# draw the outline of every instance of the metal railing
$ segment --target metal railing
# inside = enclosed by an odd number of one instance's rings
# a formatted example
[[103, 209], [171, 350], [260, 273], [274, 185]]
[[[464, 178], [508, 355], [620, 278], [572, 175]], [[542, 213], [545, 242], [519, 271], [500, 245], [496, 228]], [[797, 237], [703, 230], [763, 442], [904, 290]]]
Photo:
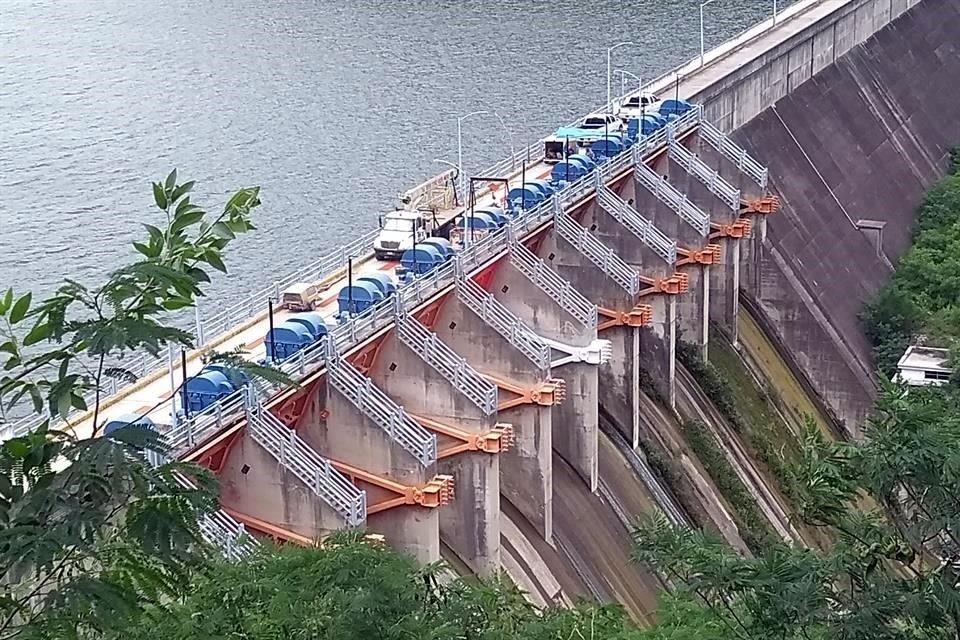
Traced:
[[391, 399], [369, 378], [363, 375], [337, 354], [333, 345], [325, 340], [328, 344], [327, 365], [327, 381], [360, 411], [419, 461], [425, 467], [435, 463], [437, 459], [437, 437], [417, 423], [398, 405]]
[[544, 374], [550, 370], [550, 348], [517, 317], [474, 281], [460, 271], [457, 286], [457, 296], [460, 301], [531, 361]]
[[[254, 552], [261, 545], [255, 538], [246, 533], [244, 526], [222, 510], [217, 510], [205, 515], [197, 521], [201, 534], [208, 543], [219, 548], [227, 559], [233, 561], [238, 561]], [[178, 483], [185, 488], [196, 490], [196, 484], [177, 471], [174, 475]]]
[[562, 207], [556, 206], [554, 213], [554, 227], [559, 234], [613, 280], [630, 295], [635, 296], [641, 291], [640, 276], [632, 267], [625, 262], [611, 249], [605, 245], [563, 211]]
[[187, 419], [182, 419], [163, 434], [171, 452], [171, 457], [177, 457], [188, 451], [210, 435], [219, 431], [225, 426], [234, 423], [246, 413], [246, 389], [240, 389]]
[[739, 210], [741, 202], [740, 191], [728, 183], [725, 179], [721, 177], [716, 169], [712, 168], [674, 139], [670, 139], [669, 144], [669, 154], [674, 161], [708, 188], [710, 192], [735, 212]]
[[588, 300], [565, 279], [547, 266], [545, 262], [514, 237], [510, 237], [508, 245], [510, 263], [533, 284], [550, 297], [554, 302], [587, 328], [595, 328], [598, 323], [597, 306]]
[[598, 176], [597, 195], [597, 200], [601, 207], [669, 265], [674, 265], [677, 260], [677, 242], [660, 231], [650, 220], [644, 217], [615, 193], [604, 185]]
[[244, 526], [222, 510], [217, 510], [202, 517], [198, 522], [198, 526], [204, 539], [210, 544], [219, 548], [228, 560], [236, 562], [248, 556], [261, 546], [259, 542], [253, 537], [246, 533]]
[[398, 338], [481, 410], [486, 417], [496, 413], [498, 405], [498, 394], [496, 385], [481, 376], [469, 365], [465, 359], [451, 349], [434, 333], [430, 331], [415, 318], [410, 315], [398, 304], [396, 318], [396, 330]]
[[768, 170], [753, 158], [741, 147], [732, 141], [727, 135], [706, 120], [701, 125], [700, 136], [736, 166], [741, 171], [746, 174], [763, 189], [767, 187], [768, 177]]
[[636, 160], [635, 179], [667, 206], [673, 210], [678, 216], [704, 237], [708, 236], [710, 229], [710, 217], [702, 211], [683, 194], [670, 184], [665, 177], [659, 175], [646, 164], [641, 156], [637, 153]]
[[247, 414], [247, 430], [253, 440], [263, 448], [325, 503], [342, 516], [347, 526], [355, 527], [362, 526], [366, 520], [366, 493], [360, 490], [292, 430], [269, 412], [254, 398], [250, 398], [248, 393]]

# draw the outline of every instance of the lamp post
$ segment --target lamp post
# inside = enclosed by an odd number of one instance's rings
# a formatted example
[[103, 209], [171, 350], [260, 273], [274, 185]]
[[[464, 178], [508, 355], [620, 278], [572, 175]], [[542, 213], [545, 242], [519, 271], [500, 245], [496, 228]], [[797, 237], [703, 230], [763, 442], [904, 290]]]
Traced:
[[621, 94], [624, 95], [626, 94], [625, 86], [625, 82], [627, 75], [637, 81], [638, 85], [638, 92], [642, 92], [642, 78], [630, 72], [623, 69], [616, 69], [614, 73], [619, 73], [621, 77]]
[[777, 22], [778, 12], [778, 4], [777, 0], [773, 0], [773, 25], [775, 26]]
[[465, 182], [465, 178], [466, 176], [463, 170], [462, 143], [462, 122], [468, 118], [478, 115], [486, 114], [489, 112], [485, 110], [478, 110], [457, 118], [457, 133], [458, 155], [458, 160], [457, 164], [460, 170], [460, 175], [461, 193], [463, 193], [465, 198], [467, 197], [467, 186]]
[[459, 206], [460, 202], [460, 194], [458, 194], [456, 185], [459, 180], [461, 170], [459, 166], [451, 162], [435, 158], [431, 162], [443, 164], [450, 167], [455, 170], [454, 179], [454, 207]]
[[716, 0], [706, 0], [699, 5], [700, 31], [700, 67], [704, 66], [705, 47], [704, 36], [704, 8]]
[[626, 42], [621, 42], [612, 46], [607, 49], [607, 113], [612, 112], [611, 101], [611, 57], [614, 50], [623, 46], [634, 45], [634, 42], [624, 41]]

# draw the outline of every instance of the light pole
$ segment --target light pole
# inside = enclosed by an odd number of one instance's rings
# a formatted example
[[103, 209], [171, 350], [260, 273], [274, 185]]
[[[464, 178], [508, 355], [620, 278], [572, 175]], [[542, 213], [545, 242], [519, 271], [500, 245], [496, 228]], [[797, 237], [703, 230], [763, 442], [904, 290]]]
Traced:
[[511, 168], [515, 168], [515, 148], [512, 134], [501, 116], [495, 111], [489, 112], [498, 120], [506, 135], [508, 143], [510, 147]]
[[468, 191], [464, 181], [465, 175], [463, 171], [462, 142], [462, 122], [470, 117], [478, 115], [486, 114], [489, 112], [485, 110], [478, 110], [457, 118], [457, 123], [458, 165], [460, 172], [461, 193], [463, 193], [465, 198]]
[[623, 69], [616, 69], [614, 73], [619, 73], [621, 77], [621, 94], [624, 95], [626, 94], [625, 86], [625, 82], [627, 75], [637, 81], [638, 85], [638, 92], [642, 93], [642, 78], [630, 72]]
[[778, 4], [777, 0], [773, 0], [773, 25], [775, 26], [777, 22], [778, 12]]
[[431, 162], [442, 164], [451, 167], [455, 172], [453, 179], [454, 179], [454, 207], [459, 206], [459, 194], [455, 184], [458, 182], [461, 171], [459, 166], [451, 162], [435, 158]]
[[699, 5], [700, 29], [700, 66], [703, 67], [704, 65], [705, 45], [704, 40], [704, 8], [716, 0], [706, 0]]
[[634, 45], [634, 42], [624, 41], [607, 48], [607, 113], [612, 112], [611, 101], [611, 57], [614, 50], [623, 46]]

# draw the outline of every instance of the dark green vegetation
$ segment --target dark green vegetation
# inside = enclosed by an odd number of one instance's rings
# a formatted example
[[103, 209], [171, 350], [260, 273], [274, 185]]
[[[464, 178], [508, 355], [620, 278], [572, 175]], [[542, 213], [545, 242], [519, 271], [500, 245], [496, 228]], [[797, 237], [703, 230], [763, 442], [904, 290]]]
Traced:
[[197, 578], [195, 586], [181, 604], [148, 613], [141, 622], [118, 637], [131, 640], [228, 638], [306, 640], [325, 638], [340, 640], [381, 640], [482, 638], [487, 639], [642, 638], [619, 607], [585, 604], [573, 609], [554, 608], [541, 612], [527, 602], [522, 593], [505, 581], [443, 580], [439, 566], [420, 567], [411, 559], [380, 544], [363, 542], [358, 534], [341, 534], [328, 540], [322, 548], [297, 548], [269, 549], [238, 565], [223, 564]]
[[[72, 434], [52, 430], [49, 417], [32, 434], [8, 440], [0, 446], [0, 584], [0, 638], [88, 638], [121, 627], [145, 607], [155, 606], [179, 594], [212, 553], [201, 540], [196, 519], [216, 506], [216, 494], [212, 479], [195, 467], [173, 462], [153, 468], [141, 454], [146, 449], [163, 454], [158, 437], [144, 429], [128, 425], [106, 438], [79, 440]], [[52, 296], [37, 302], [30, 293], [0, 295], [0, 352], [3, 362], [0, 378], [0, 401], [10, 410], [26, 404], [37, 416], [67, 416], [72, 409], [88, 410], [94, 424], [101, 425], [101, 391], [110, 377], [129, 379], [132, 374], [111, 364], [122, 353], [143, 350], [155, 354], [168, 343], [190, 348], [194, 337], [170, 324], [170, 312], [192, 305], [209, 279], [207, 269], [225, 271], [222, 253], [235, 236], [253, 229], [250, 216], [259, 203], [257, 188], [240, 189], [213, 219], [189, 200], [193, 182], [178, 183], [175, 171], [164, 182], [153, 185], [154, 203], [163, 213], [161, 226], [146, 225], [148, 240], [134, 245], [142, 258], [114, 272], [96, 289], [68, 279]], [[176, 474], [192, 477], [197, 488], [184, 488]]]
[[923, 335], [932, 346], [955, 347], [960, 334], [960, 153], [956, 148], [952, 154], [951, 172], [927, 194], [919, 209], [911, 248], [900, 258], [892, 279], [866, 307], [862, 315], [865, 333], [872, 342], [876, 367], [889, 377], [896, 373], [896, 365], [907, 346]]
[[[956, 396], [935, 390], [906, 391], [890, 385], [884, 389], [875, 414], [866, 429], [866, 441], [857, 444], [829, 442], [815, 429], [808, 430], [799, 462], [794, 469], [799, 516], [806, 524], [831, 530], [838, 540], [827, 552], [772, 544], [746, 559], [700, 533], [670, 526], [663, 518], [653, 518], [637, 528], [635, 535], [639, 557], [668, 576], [679, 592], [703, 604], [711, 619], [725, 626], [729, 638], [837, 639], [842, 640], [955, 638], [960, 630], [960, 591], [958, 587], [960, 552], [955, 525], [960, 514], [960, 409]], [[862, 496], [871, 495], [884, 510], [864, 511]]]

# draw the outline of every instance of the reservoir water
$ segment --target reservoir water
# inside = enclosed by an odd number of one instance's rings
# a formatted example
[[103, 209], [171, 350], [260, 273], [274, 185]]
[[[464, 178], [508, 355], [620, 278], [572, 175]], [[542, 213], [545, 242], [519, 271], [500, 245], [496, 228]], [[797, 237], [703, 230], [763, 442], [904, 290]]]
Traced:
[[[135, 255], [128, 243], [143, 235], [141, 223], [157, 220], [149, 184], [177, 166], [182, 175], [199, 181], [197, 202], [218, 209], [227, 193], [238, 186], [261, 185], [263, 205], [257, 214], [258, 233], [243, 238], [229, 254], [230, 275], [215, 282], [211, 296], [220, 299], [259, 287], [375, 225], [379, 214], [393, 205], [397, 194], [443, 169], [433, 158], [456, 162], [456, 117], [478, 110], [496, 111], [508, 125], [510, 138], [493, 116], [475, 116], [463, 122], [464, 166], [476, 172], [517, 149], [605, 102], [607, 47], [624, 40], [636, 43], [614, 51], [613, 66], [650, 79], [699, 52], [699, 3], [695, 0], [496, 1], [246, 0], [0, 0], [0, 285], [48, 292], [65, 276], [89, 282]], [[772, 0], [717, 0], [704, 9], [706, 47], [718, 44], [772, 13]]]

